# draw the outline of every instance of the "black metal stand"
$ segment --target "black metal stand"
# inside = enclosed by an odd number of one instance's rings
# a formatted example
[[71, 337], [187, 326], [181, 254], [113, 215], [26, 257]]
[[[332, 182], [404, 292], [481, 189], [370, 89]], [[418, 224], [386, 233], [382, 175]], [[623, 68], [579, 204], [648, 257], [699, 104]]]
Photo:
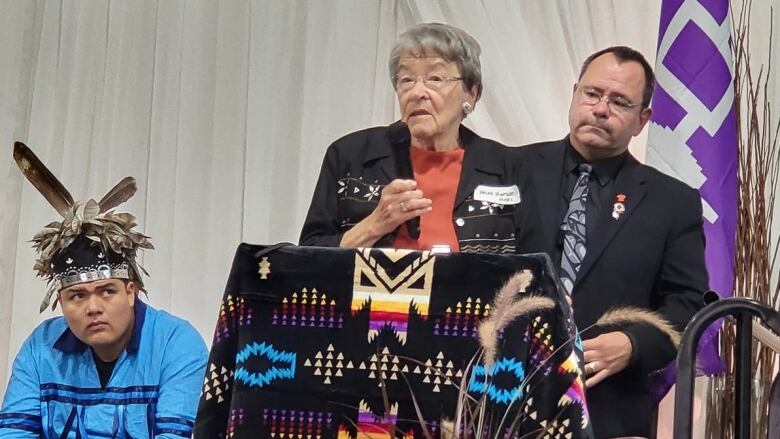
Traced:
[[[732, 315], [735, 319], [737, 332], [735, 355], [736, 362], [735, 369], [735, 437], [749, 439], [751, 426], [751, 390], [752, 374], [751, 365], [752, 343], [752, 318], [756, 317], [776, 333], [780, 334], [780, 313], [768, 306], [755, 300], [744, 298], [732, 298], [718, 301], [707, 306], [697, 313], [687, 326], [682, 338], [677, 359], [678, 374], [675, 395], [674, 439], [690, 439], [692, 434], [692, 406], [696, 353], [699, 339], [708, 326], [719, 318]], [[780, 428], [774, 424], [779, 422], [772, 418], [780, 416], [780, 385], [773, 385], [770, 407], [775, 409], [774, 413], [770, 410], [770, 437], [772, 428]]]

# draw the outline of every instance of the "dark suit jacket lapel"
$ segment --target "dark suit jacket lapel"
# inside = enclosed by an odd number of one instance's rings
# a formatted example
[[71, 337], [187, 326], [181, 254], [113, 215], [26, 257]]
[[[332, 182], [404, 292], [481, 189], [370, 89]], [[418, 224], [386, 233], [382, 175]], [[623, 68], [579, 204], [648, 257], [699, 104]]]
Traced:
[[[613, 193], [606, 205], [602, 207], [597, 229], [592, 232], [587, 238], [587, 253], [578, 272], [575, 286], [585, 277], [619, 230], [629, 221], [644, 197], [646, 190], [644, 186], [645, 180], [642, 166], [633, 156], [629, 155], [615, 180]], [[616, 219], [612, 217], [613, 207], [617, 194], [625, 194], [625, 212]]]
[[562, 174], [564, 156], [566, 144], [565, 139], [552, 144], [547, 148], [541, 148], [536, 162], [529, 165], [533, 174], [534, 184], [537, 196], [539, 211], [539, 215], [545, 236], [546, 247], [551, 251], [555, 248], [556, 242], [560, 227], [559, 213], [561, 172]]
[[497, 160], [494, 154], [488, 154], [481, 152], [484, 146], [478, 136], [470, 130], [461, 125], [460, 130], [460, 136], [465, 150], [460, 179], [454, 205], [454, 211], [472, 194], [478, 185], [485, 183], [484, 175], [502, 175], [505, 163]]

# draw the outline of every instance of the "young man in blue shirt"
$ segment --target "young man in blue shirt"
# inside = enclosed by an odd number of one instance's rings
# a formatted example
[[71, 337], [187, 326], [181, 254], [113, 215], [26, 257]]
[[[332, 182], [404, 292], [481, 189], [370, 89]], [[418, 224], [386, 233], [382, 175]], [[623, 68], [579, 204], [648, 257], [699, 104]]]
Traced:
[[23, 172], [63, 217], [63, 221], [50, 224], [32, 239], [40, 255], [34, 268], [49, 281], [50, 288], [40, 310], [47, 308], [55, 292], [54, 306], [60, 302], [63, 316], [47, 320], [40, 324], [23, 344], [16, 358], [0, 414], [0, 435], [4, 438], [59, 437], [190, 437], [207, 360], [207, 351], [202, 338], [188, 322], [145, 304], [138, 296], [138, 291], [145, 291], [136, 260], [136, 250], [153, 248], [145, 236], [131, 229], [136, 225], [132, 214], [112, 212], [112, 208], [128, 199], [135, 191], [134, 179], [125, 179], [98, 202], [74, 203], [67, 192], [24, 145], [16, 144], [14, 155]]

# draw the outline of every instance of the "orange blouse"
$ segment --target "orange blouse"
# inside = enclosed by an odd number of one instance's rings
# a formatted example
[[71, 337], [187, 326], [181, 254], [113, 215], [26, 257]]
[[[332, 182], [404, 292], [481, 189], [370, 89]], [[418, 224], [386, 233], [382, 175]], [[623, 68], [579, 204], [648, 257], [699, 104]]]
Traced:
[[432, 210], [420, 217], [420, 236], [418, 240], [413, 240], [409, 235], [405, 224], [401, 226], [393, 244], [394, 248], [421, 250], [430, 250], [434, 244], [440, 244], [449, 245], [451, 252], [459, 252], [459, 246], [453, 223], [452, 213], [460, 177], [465, 150], [460, 147], [456, 149], [447, 151], [430, 151], [410, 146], [412, 166], [417, 186], [422, 192], [424, 197], [432, 200]]

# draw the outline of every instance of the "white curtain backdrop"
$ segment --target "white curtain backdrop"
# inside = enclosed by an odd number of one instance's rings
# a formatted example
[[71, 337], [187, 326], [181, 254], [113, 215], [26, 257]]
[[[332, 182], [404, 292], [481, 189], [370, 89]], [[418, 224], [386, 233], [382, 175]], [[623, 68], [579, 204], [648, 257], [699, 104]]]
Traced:
[[[397, 35], [418, 22], [440, 21], [464, 28], [481, 43], [485, 94], [466, 123], [482, 135], [512, 145], [562, 137], [567, 131], [567, 107], [581, 61], [591, 52], [613, 44], [631, 45], [654, 61], [661, 0], [451, 0], [259, 0], [255, 1], [165, 0], [106, 1], [0, 0], [0, 170], [4, 184], [0, 193], [0, 398], [19, 345], [41, 320], [58, 314], [36, 312], [46, 284], [33, 276], [34, 254], [27, 240], [57, 215], [17, 170], [10, 153], [14, 139], [29, 144], [77, 199], [98, 198], [123, 176], [132, 175], [138, 181], [139, 193], [123, 207], [137, 216], [140, 229], [152, 237], [156, 248], [141, 259], [150, 273], [148, 302], [190, 320], [209, 343], [234, 250], [241, 241], [256, 243], [296, 242], [325, 149], [334, 139], [357, 129], [390, 123], [399, 115], [387, 68], [387, 57]], [[767, 48], [769, 19], [762, 12], [757, 19]], [[780, 11], [775, 11], [775, 48], [780, 47]], [[643, 159], [644, 138], [639, 138], [631, 148]], [[774, 84], [780, 83], [780, 69], [773, 69]], [[755, 1], [758, 9], [776, 0]], [[779, 103], [780, 87], [771, 90]]]

